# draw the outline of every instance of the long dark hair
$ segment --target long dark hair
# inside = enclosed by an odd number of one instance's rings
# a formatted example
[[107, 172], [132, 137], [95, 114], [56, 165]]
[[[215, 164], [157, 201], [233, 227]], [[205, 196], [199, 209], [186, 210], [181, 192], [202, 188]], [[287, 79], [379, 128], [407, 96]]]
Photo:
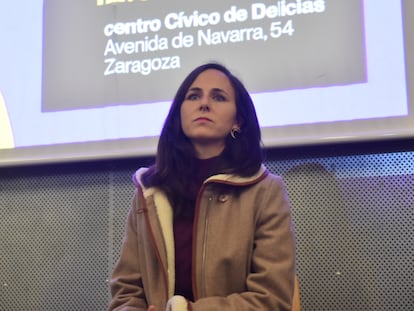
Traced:
[[209, 69], [215, 69], [225, 74], [229, 80], [234, 90], [237, 114], [236, 118], [241, 127], [241, 132], [234, 140], [230, 135], [226, 138], [225, 147], [222, 155], [227, 166], [225, 171], [243, 176], [250, 176], [257, 172], [263, 161], [263, 154], [261, 146], [261, 133], [253, 102], [248, 92], [240, 80], [236, 77], [223, 65], [216, 63], [207, 63], [196, 68], [186, 77], [178, 89], [171, 106], [159, 138], [156, 160], [155, 164], [143, 175], [143, 182], [145, 186], [156, 186], [164, 190], [172, 203], [177, 203], [177, 198], [186, 197], [188, 190], [188, 183], [192, 180], [195, 158], [195, 151], [191, 142], [185, 135], [181, 126], [180, 109], [188, 90], [198, 76], [203, 72]]

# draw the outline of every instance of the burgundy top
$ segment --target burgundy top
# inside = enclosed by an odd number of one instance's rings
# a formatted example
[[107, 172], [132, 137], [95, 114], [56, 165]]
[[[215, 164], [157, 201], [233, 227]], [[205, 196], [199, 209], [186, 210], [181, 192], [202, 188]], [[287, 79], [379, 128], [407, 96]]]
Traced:
[[191, 199], [189, 204], [192, 208], [182, 216], [174, 218], [173, 226], [175, 246], [175, 295], [182, 295], [187, 299], [192, 301], [194, 300], [192, 288], [192, 241], [195, 203], [198, 192], [204, 180], [213, 174], [218, 167], [220, 161], [220, 157], [215, 157], [208, 159], [197, 159], [194, 178], [190, 184], [189, 190]]

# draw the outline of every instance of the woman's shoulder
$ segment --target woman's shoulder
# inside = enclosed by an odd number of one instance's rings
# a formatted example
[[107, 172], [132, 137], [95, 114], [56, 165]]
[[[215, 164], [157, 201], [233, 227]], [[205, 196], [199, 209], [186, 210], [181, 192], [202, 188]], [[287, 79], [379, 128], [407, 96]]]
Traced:
[[279, 182], [283, 182], [283, 177], [277, 174], [273, 173], [266, 168], [267, 176], [266, 174], [266, 179], [273, 181]]
[[143, 182], [142, 181], [142, 177], [144, 173], [148, 171], [149, 168], [145, 167], [140, 167], [140, 168], [136, 170], [132, 177], [132, 180], [135, 186], [144, 188]]

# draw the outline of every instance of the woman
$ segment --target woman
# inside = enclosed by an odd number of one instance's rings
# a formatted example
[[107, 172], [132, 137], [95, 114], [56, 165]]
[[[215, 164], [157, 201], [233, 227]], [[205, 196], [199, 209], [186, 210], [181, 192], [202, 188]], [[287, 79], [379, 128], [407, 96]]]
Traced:
[[187, 310], [290, 310], [294, 281], [294, 242], [287, 194], [281, 178], [271, 174], [262, 166], [261, 134], [253, 103], [247, 91], [240, 81], [221, 65], [210, 63], [198, 67], [189, 74], [177, 91], [160, 136], [155, 164], [148, 169], [140, 168], [134, 176], [136, 191], [128, 220], [120, 258], [113, 272], [111, 288], [113, 298], [110, 305], [110, 310], [182, 311]]

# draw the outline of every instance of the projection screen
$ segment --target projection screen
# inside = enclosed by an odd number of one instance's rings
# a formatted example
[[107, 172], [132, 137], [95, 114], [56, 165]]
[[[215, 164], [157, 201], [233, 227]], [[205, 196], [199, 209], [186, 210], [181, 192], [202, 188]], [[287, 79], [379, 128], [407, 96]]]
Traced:
[[0, 166], [154, 155], [159, 134], [172, 99], [180, 83], [191, 70], [202, 63], [212, 61], [224, 64], [242, 80], [252, 95], [262, 129], [264, 146], [268, 148], [414, 137], [414, 102], [413, 98], [414, 48], [414, 5], [412, 1], [380, 0], [307, 0], [239, 1], [74, 0], [24, 0], [1, 2], [0, 7], [0, 37], [3, 43], [0, 52]]

